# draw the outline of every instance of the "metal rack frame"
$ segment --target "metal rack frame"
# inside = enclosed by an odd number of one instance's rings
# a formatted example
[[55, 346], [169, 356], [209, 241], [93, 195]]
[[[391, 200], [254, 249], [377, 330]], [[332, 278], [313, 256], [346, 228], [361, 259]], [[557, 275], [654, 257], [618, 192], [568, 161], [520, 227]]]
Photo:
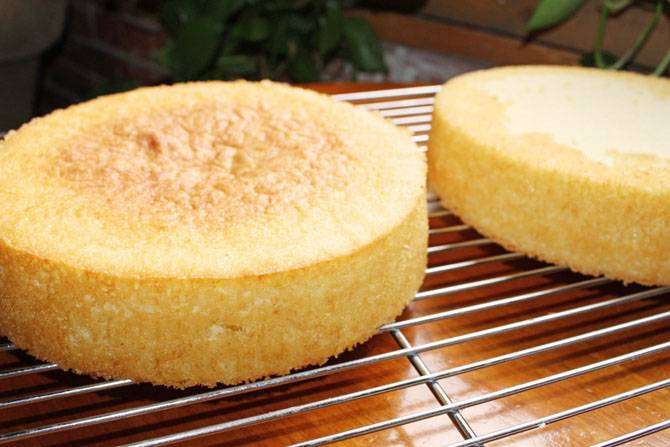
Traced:
[[[476, 432], [462, 410], [644, 357], [670, 350], [670, 340], [565, 371], [454, 402], [438, 380], [497, 365], [656, 323], [670, 321], [670, 310], [663, 311], [511, 352], [438, 371], [431, 371], [422, 357], [423, 353], [455, 345], [625, 304], [670, 294], [670, 287], [651, 288], [568, 308], [422, 344], [412, 345], [403, 330], [464, 315], [496, 309], [518, 303], [536, 302], [565, 292], [602, 286], [613, 282], [605, 278], [583, 278], [570, 283], [502, 298], [492, 298], [480, 303], [401, 320], [382, 326], [378, 331], [390, 334], [398, 345], [397, 349], [242, 385], [197, 392], [170, 400], [8, 432], [0, 432], [0, 444], [150, 414], [199, 403], [223, 399], [364, 367], [393, 359], [406, 358], [419, 375], [415, 377], [264, 413], [128, 444], [137, 447], [161, 446], [244, 428], [410, 387], [427, 386], [437, 402], [436, 407], [302, 442], [295, 446], [320, 446], [443, 415], [447, 415], [464, 439], [449, 446], [479, 446], [552, 424], [587, 412], [670, 387], [670, 377], [543, 417], [487, 433]], [[426, 142], [430, 126], [433, 98], [439, 85], [336, 95], [336, 99], [350, 101], [369, 109], [376, 110], [396, 124], [411, 129], [418, 144]], [[414, 298], [419, 301], [510, 282], [522, 278], [554, 274], [567, 270], [557, 266], [542, 266], [421, 291]], [[42, 402], [135, 385], [129, 380], [113, 380], [20, 396], [0, 401], [0, 411]], [[522, 260], [524, 255], [507, 252], [430, 266], [425, 272], [428, 276], [467, 269], [488, 264]], [[670, 428], [670, 411], [666, 420], [599, 443], [597, 447], [617, 446]], [[464, 248], [491, 245], [493, 241], [477, 236], [466, 240], [429, 246], [429, 255], [445, 253]], [[43, 363], [1, 370], [0, 380], [57, 370], [57, 364]], [[431, 225], [431, 236], [471, 230], [466, 224], [445, 225]], [[430, 220], [451, 216], [449, 211], [441, 209], [435, 197], [429, 197]], [[17, 350], [11, 342], [0, 343], [0, 352]]]

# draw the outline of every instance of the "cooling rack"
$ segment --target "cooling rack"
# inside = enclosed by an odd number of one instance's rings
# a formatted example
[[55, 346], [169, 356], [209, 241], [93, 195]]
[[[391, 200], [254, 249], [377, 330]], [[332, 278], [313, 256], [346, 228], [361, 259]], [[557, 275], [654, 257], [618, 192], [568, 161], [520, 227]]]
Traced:
[[[99, 381], [64, 372], [54, 364], [42, 363], [17, 350], [9, 340], [0, 341], [0, 445], [130, 445], [134, 446], [191, 445], [278, 445], [317, 446], [340, 442], [350, 445], [415, 445], [446, 446], [522, 445], [579, 445], [616, 446], [628, 443], [663, 446], [670, 444], [670, 288], [648, 288], [574, 274], [562, 267], [544, 264], [504, 250], [441, 208], [435, 196], [429, 196], [430, 243], [425, 284], [399, 320], [381, 327], [375, 338], [325, 365], [239, 386], [179, 391], [121, 380]], [[429, 86], [335, 95], [339, 98], [379, 112], [397, 125], [410, 129], [419, 145], [427, 143], [434, 95], [440, 87]]]

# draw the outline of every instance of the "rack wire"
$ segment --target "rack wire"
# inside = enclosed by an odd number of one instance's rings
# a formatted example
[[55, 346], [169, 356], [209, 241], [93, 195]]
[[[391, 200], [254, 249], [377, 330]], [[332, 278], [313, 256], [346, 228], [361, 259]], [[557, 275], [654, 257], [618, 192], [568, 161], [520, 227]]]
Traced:
[[[382, 444], [392, 443], [382, 434], [428, 421], [412, 434], [425, 441], [422, 430], [445, 446], [534, 445], [556, 434], [551, 427], [570, 437], [569, 445], [616, 446], [639, 439], [660, 445], [670, 445], [670, 350], [670, 288], [629, 287], [608, 279], [579, 276], [562, 267], [543, 264], [502, 249], [460, 221], [429, 196], [430, 242], [426, 282], [400, 320], [382, 326], [375, 338], [353, 352], [322, 366], [242, 385], [206, 390], [196, 388], [181, 392], [132, 383], [128, 380], [96, 381], [60, 371], [57, 364], [41, 363], [19, 351], [10, 341], [0, 342], [0, 444], [43, 445], [127, 445], [147, 447], [186, 443], [273, 444], [272, 430], [262, 435], [264, 426], [283, 427], [282, 438], [296, 446], [320, 446], [342, 441]], [[382, 114], [396, 124], [411, 129], [418, 144], [427, 142], [434, 95], [440, 87], [431, 86], [335, 95], [338, 100], [350, 101]], [[414, 397], [424, 389], [432, 396], [416, 411], [379, 399], [402, 391]], [[610, 423], [590, 436], [580, 437], [594, 419], [579, 419], [612, 408], [606, 417]], [[352, 426], [343, 430], [328, 412], [325, 419], [315, 416], [320, 410], [350, 407], [354, 413], [340, 413]], [[366, 423], [359, 413], [381, 407], [384, 418]], [[312, 421], [308, 431], [299, 425], [276, 425], [277, 421], [302, 420]], [[555, 396], [570, 395], [568, 407], [556, 410]], [[470, 412], [494, 404], [499, 412]], [[235, 402], [251, 402], [250, 407], [235, 411]], [[486, 382], [464, 379], [481, 372]], [[558, 393], [549, 393], [557, 384], [562, 386]]]

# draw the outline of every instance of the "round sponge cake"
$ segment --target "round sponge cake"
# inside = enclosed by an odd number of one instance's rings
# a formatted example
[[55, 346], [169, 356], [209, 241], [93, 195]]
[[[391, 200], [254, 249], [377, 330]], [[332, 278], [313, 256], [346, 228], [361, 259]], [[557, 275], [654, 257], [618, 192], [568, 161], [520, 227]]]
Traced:
[[449, 81], [437, 95], [429, 151], [429, 179], [446, 206], [481, 232], [509, 249], [517, 250], [546, 261], [568, 266], [575, 271], [649, 285], [670, 284], [670, 128], [670, 81], [641, 75], [581, 68], [537, 66], [495, 69], [471, 73]]
[[316, 93], [269, 82], [253, 83], [239, 81], [196, 83], [150, 88], [104, 97], [33, 120], [0, 142], [0, 332], [40, 359], [57, 362], [61, 367], [98, 376], [127, 378], [174, 386], [231, 384], [277, 374], [310, 364], [319, 364], [375, 334], [376, 327], [395, 318], [415, 294], [425, 271], [427, 236], [424, 156], [405, 132], [376, 115]]

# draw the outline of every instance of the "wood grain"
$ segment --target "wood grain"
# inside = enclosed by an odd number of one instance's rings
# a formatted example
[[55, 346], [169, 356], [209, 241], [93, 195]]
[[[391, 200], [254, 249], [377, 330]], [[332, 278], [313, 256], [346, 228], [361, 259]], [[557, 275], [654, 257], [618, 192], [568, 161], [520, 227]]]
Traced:
[[[417, 372], [405, 357], [282, 387], [22, 441], [13, 445], [38, 446], [113, 446], [267, 412], [417, 376]], [[464, 415], [477, 433], [483, 434], [670, 377], [670, 353], [665, 352], [463, 410]], [[273, 446], [289, 444], [433, 408], [439, 405], [424, 384], [385, 394], [187, 442], [179, 445], [206, 446]], [[670, 321], [659, 323], [459, 375], [440, 381], [452, 399], [457, 401], [521, 383], [670, 340]], [[670, 296], [638, 301], [476, 340], [420, 354], [430, 369], [437, 371], [669, 310]], [[494, 445], [525, 446], [586, 446], [670, 418], [670, 390], [666, 389], [500, 441]], [[403, 330], [412, 344], [421, 344], [600, 301], [644, 289], [614, 283], [452, 318]], [[0, 433], [171, 399], [201, 390], [176, 391], [148, 385], [134, 386], [0, 411]], [[403, 319], [435, 313], [585, 279], [577, 274], [565, 273], [539, 276], [416, 302], [406, 310]], [[463, 439], [448, 416], [440, 416], [346, 441], [343, 445], [388, 446], [438, 446]], [[0, 400], [92, 382], [89, 378], [61, 372], [53, 372], [0, 380]], [[506, 263], [495, 263], [427, 277], [424, 288], [456, 284], [537, 267], [544, 264], [525, 259]], [[338, 362], [399, 349], [390, 334], [382, 334], [332, 362]], [[502, 253], [501, 247], [490, 245], [430, 255], [431, 265]], [[431, 236], [431, 246], [479, 237], [473, 229]], [[0, 353], [0, 370], [35, 362], [17, 352]], [[670, 446], [670, 431], [665, 431], [631, 445]], [[340, 84], [318, 87], [330, 93], [374, 87]], [[455, 216], [430, 219], [433, 227], [457, 224]]]
[[366, 11], [356, 11], [355, 15], [366, 18], [382, 39], [410, 46], [438, 51], [448, 54], [484, 61], [499, 65], [532, 64], [560, 64], [573, 65], [579, 62], [580, 53], [566, 49], [552, 47], [535, 43], [527, 43], [513, 36], [496, 34], [471, 27], [449, 23], [445, 23], [392, 13], [374, 13]]
[[[520, 37], [524, 36], [524, 25], [534, 10], [537, 0], [517, 0], [511, 1], [489, 0], [472, 0], [465, 2], [458, 0], [430, 0], [421, 12], [427, 16], [448, 20], [497, 32]], [[540, 43], [591, 52], [598, 21], [600, 1], [588, 1], [573, 18], [561, 25], [537, 36], [536, 42]], [[654, 13], [638, 8], [632, 8], [609, 20], [604, 46], [607, 50], [620, 55], [629, 49], [637, 35], [651, 18]], [[655, 66], [670, 47], [670, 21], [667, 15], [661, 20], [656, 31], [638, 57], [637, 62], [649, 66]]]

